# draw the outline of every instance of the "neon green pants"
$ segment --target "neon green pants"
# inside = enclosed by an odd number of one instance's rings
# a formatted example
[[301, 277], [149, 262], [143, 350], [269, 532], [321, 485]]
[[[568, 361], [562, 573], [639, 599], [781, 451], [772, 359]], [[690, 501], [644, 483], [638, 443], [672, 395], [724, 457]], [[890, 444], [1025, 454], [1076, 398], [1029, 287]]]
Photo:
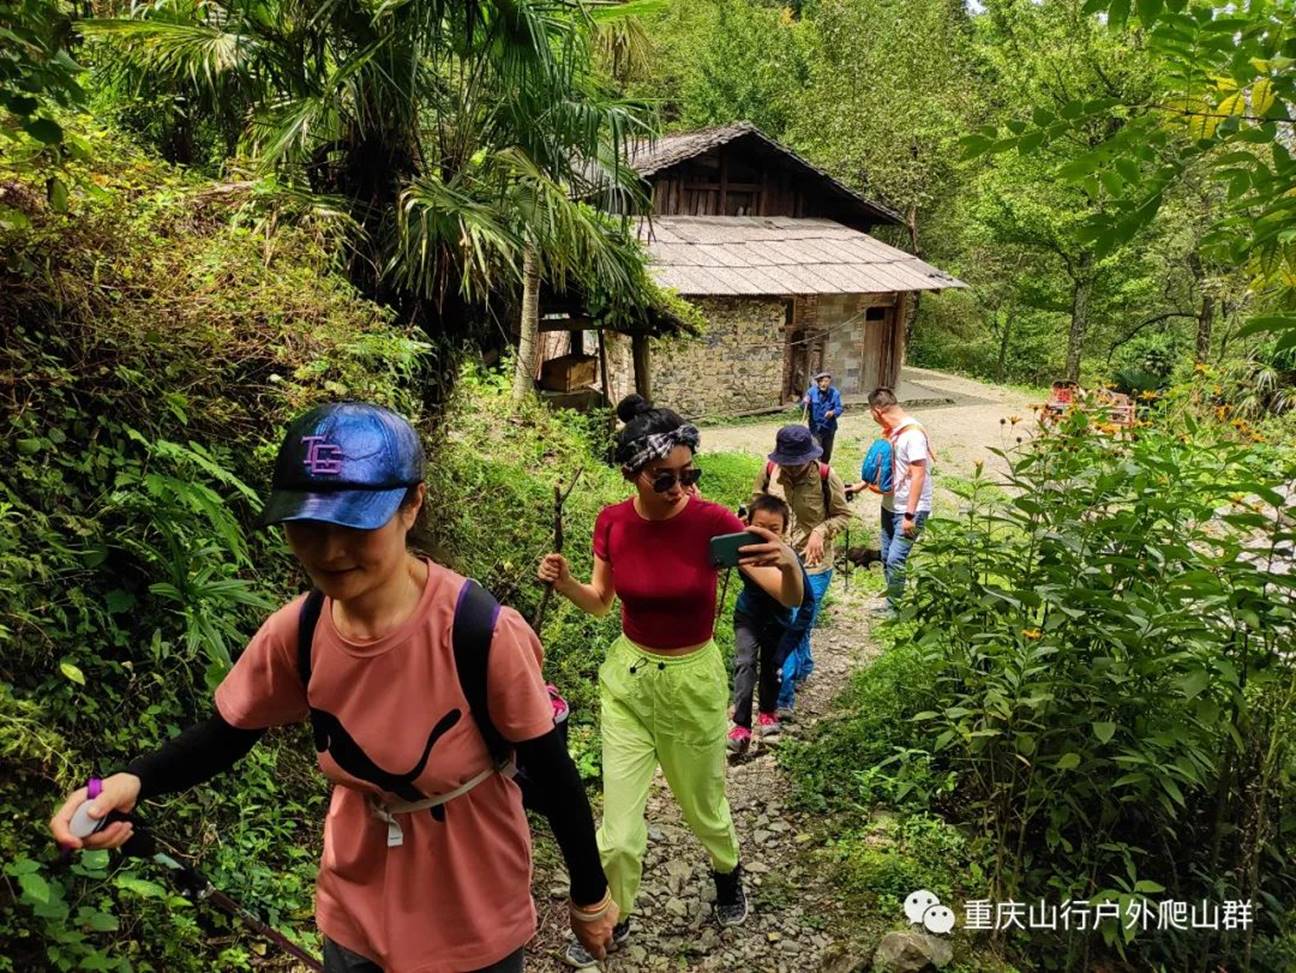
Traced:
[[613, 643], [600, 670], [604, 804], [598, 840], [602, 863], [614, 898], [623, 917], [632, 913], [640, 884], [647, 841], [645, 809], [655, 769], [659, 763], [685, 819], [710, 856], [714, 871], [731, 873], [739, 862], [738, 841], [725, 791], [726, 750], [725, 737], [729, 685], [721, 654], [714, 640], [685, 656], [665, 657], [642, 650], [623, 635]]

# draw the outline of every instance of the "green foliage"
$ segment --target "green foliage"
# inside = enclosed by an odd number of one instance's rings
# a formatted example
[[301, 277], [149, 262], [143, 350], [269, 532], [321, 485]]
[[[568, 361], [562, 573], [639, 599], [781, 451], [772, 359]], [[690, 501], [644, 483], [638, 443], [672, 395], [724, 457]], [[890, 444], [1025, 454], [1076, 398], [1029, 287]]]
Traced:
[[808, 82], [788, 134], [795, 145], [849, 184], [904, 211], [911, 207], [926, 215], [962, 186], [957, 171], [956, 138], [982, 117], [986, 92], [975, 81], [978, 70], [967, 16], [951, 4], [904, 0], [824, 0], [804, 22]]
[[0, 127], [0, 138], [17, 139], [16, 128], [40, 145], [57, 148], [63, 140], [63, 131], [50, 110], [56, 106], [67, 108], [82, 102], [84, 94], [77, 80], [82, 70], [69, 54], [72, 26], [68, 11], [58, 0], [6, 0], [0, 6], [0, 38], [5, 42], [0, 48], [0, 105], [8, 115], [8, 123]]
[[[24, 172], [38, 175], [44, 180], [43, 193], [52, 209], [65, 210], [68, 190], [64, 166], [69, 160], [85, 158], [89, 148], [83, 140], [68, 136], [57, 119], [61, 110], [81, 105], [86, 97], [78, 81], [83, 69], [71, 58], [72, 24], [67, 6], [59, 0], [5, 0], [0, 3], [0, 146]], [[27, 217], [19, 200], [12, 199], [0, 184], [0, 231], [26, 225]]]
[[[1087, 218], [1080, 233], [1101, 253], [1110, 252], [1146, 228], [1175, 189], [1201, 178], [1215, 183], [1228, 201], [1214, 212], [1202, 243], [1202, 252], [1233, 266], [1246, 266], [1263, 298], [1251, 330], [1282, 330], [1283, 347], [1296, 347], [1296, 289], [1292, 281], [1291, 192], [1296, 183], [1296, 166], [1281, 133], [1296, 99], [1296, 41], [1290, 29], [1293, 12], [1290, 2], [1262, 0], [1227, 7], [1187, 6], [1154, 0], [1136, 5], [1138, 25], [1130, 24], [1128, 0], [1091, 0], [1082, 8], [1086, 16], [1104, 11], [1108, 30], [1139, 37], [1155, 59], [1145, 92], [1110, 91], [1097, 98], [1068, 98], [1062, 105], [1035, 107], [1028, 123], [1020, 115], [1004, 131], [992, 126], [963, 140], [969, 156], [1015, 150], [1027, 155], [1043, 146], [1058, 147], [1067, 156], [1056, 175], [1076, 186], [1101, 187], [1110, 205]], [[1083, 132], [1099, 134], [1097, 138], [1075, 138]], [[1089, 16], [1087, 30], [1095, 29], [1097, 20]]]
[[795, 121], [798, 109], [798, 93], [807, 80], [807, 69], [800, 39], [801, 27], [782, 8], [735, 0], [703, 0], [694, 4], [675, 1], [664, 15], [650, 19], [655, 54], [650, 77], [630, 86], [633, 92], [658, 103], [664, 119], [672, 128], [686, 129], [749, 120], [774, 138], [781, 138]]
[[826, 717], [805, 740], [789, 740], [780, 751], [780, 761], [795, 775], [799, 803], [814, 811], [858, 811], [866, 814], [883, 803], [925, 811], [941, 786], [929, 778], [915, 787], [915, 773], [927, 773], [928, 763], [921, 772], [908, 748], [913, 736], [903, 718], [913, 706], [922, 706], [931, 696], [923, 687], [931, 687], [936, 668], [914, 642], [905, 640], [896, 643], [864, 669], [854, 674], [836, 712]]
[[924, 814], [915, 814], [900, 818], [882, 814], [865, 828], [847, 832], [831, 840], [825, 849], [824, 857], [835, 866], [846, 894], [871, 906], [883, 915], [902, 916], [904, 899], [915, 890], [928, 889], [946, 903], [966, 893], [970, 874], [971, 856], [966, 835], [937, 817]]
[[[328, 240], [301, 228], [254, 234], [239, 224], [239, 207], [95, 131], [100, 169], [77, 165], [75, 189], [67, 216], [48, 209], [32, 193], [28, 226], [1, 235], [0, 370], [14, 378], [0, 404], [10, 437], [0, 489], [0, 745], [7, 771], [0, 789], [0, 852], [9, 893], [0, 907], [1, 969], [199, 970], [252, 968], [248, 951], [204, 946], [229, 925], [173, 895], [149, 866], [86, 855], [66, 870], [58, 867], [44, 827], [58, 794], [164, 740], [208, 710], [210, 688], [271, 607], [301, 588], [301, 580], [278, 539], [249, 530], [272, 454], [284, 423], [309, 402], [343, 396], [380, 400], [417, 417], [413, 380], [423, 346], [332, 273]], [[220, 885], [311, 941], [310, 907], [324, 794], [300, 733], [274, 733], [243, 766], [237, 787], [207, 790], [145, 811], [163, 833], [179, 837]], [[248, 808], [282, 807], [282, 815], [248, 814]]]
[[193, 141], [195, 123], [205, 121], [223, 129], [218, 147], [227, 158], [242, 156], [295, 191], [329, 197], [351, 219], [352, 275], [365, 294], [408, 310], [432, 337], [442, 340], [448, 365], [465, 337], [478, 339], [497, 331], [489, 300], [515, 296], [521, 277], [521, 251], [535, 248], [547, 283], [561, 290], [572, 275], [627, 317], [659, 296], [646, 282], [641, 248], [579, 200], [600, 196], [635, 197], [636, 189], [623, 164], [628, 138], [647, 133], [648, 117], [641, 107], [613, 99], [592, 63], [592, 23], [577, 0], [462, 4], [433, 0], [358, 8], [235, 0], [213, 3], [166, 0], [131, 10], [128, 17], [94, 18], [83, 23], [114, 86], [130, 85], [185, 104], [183, 140]]
[[[1204, 387], [1167, 396], [1157, 421], [1128, 436], [1078, 410], [1010, 456], [1010, 496], [992, 495], [976, 480], [960, 517], [934, 520], [914, 572], [913, 637], [932, 676], [929, 690], [904, 701], [910, 743], [959, 775], [950, 810], [994, 838], [987, 878], [993, 897], [1128, 897], [1170, 889], [1180, 899], [1284, 901], [1292, 892], [1283, 854], [1288, 825], [1277, 811], [1292, 764], [1286, 710], [1296, 695], [1296, 673], [1281, 646], [1291, 625], [1291, 581], [1281, 549], [1291, 542], [1291, 500], [1273, 488], [1292, 477], [1292, 458], [1257, 444], [1250, 430], [1199, 420]], [[1106, 931], [1108, 947], [1174, 966], [1207, 949], [1227, 962], [1241, 954], [1241, 942], [1193, 935], [1116, 936]], [[1074, 936], [1047, 946], [1035, 935], [1020, 945], [1078, 963], [1090, 947]], [[1269, 914], [1258, 923], [1261, 940], [1287, 933], [1281, 915]]]

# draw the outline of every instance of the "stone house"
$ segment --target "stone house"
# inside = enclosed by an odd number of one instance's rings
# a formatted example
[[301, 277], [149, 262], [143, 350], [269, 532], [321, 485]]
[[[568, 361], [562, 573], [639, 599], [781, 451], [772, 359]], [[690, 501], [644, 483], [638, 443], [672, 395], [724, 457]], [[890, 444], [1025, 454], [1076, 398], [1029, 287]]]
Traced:
[[856, 193], [746, 122], [664, 137], [634, 150], [629, 160], [650, 193], [652, 212], [638, 223], [655, 278], [701, 308], [708, 324], [701, 336], [606, 336], [608, 396], [613, 402], [636, 386], [656, 401], [689, 415], [726, 415], [774, 407], [800, 397], [815, 372], [829, 369], [844, 396], [864, 394], [878, 385], [896, 385], [903, 358], [908, 307], [916, 292], [967, 286], [952, 276], [869, 235], [870, 228], [902, 223], [899, 214]]

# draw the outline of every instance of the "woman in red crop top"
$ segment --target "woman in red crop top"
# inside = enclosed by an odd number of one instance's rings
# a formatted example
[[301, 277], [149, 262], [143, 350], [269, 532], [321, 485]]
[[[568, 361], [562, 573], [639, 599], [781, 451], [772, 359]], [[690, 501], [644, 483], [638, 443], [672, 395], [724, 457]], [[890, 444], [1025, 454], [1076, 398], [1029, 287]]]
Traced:
[[[620, 403], [618, 415], [626, 425], [617, 438], [616, 459], [636, 491], [631, 498], [602, 510], [594, 526], [594, 571], [589, 584], [574, 579], [563, 556], [550, 553], [541, 563], [538, 576], [579, 607], [593, 615], [606, 615], [615, 596], [621, 599], [623, 635], [613, 643], [600, 670], [601, 726], [603, 745], [604, 813], [597, 837], [604, 870], [622, 919], [614, 929], [613, 944], [623, 945], [640, 882], [647, 837], [644, 813], [653, 774], [659, 762], [686, 820], [711, 857], [716, 890], [716, 917], [723, 926], [741, 923], [748, 913], [742, 885], [737, 839], [725, 793], [725, 745], [728, 674], [713, 636], [716, 613], [717, 569], [710, 564], [710, 539], [750, 528], [767, 542], [743, 548], [743, 563], [754, 580], [785, 606], [800, 604], [803, 580], [794, 552], [773, 533], [744, 525], [729, 509], [702, 499], [691, 489], [701, 474], [692, 464], [700, 439], [697, 429], [668, 409], [657, 409], [635, 394]], [[565, 960], [579, 969], [596, 963], [578, 942], [571, 942]]]

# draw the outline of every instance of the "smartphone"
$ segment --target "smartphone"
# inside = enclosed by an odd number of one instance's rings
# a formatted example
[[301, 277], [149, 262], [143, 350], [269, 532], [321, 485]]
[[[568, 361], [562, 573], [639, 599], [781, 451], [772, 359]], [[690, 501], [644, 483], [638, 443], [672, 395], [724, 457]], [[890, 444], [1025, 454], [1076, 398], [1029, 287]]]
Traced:
[[710, 552], [711, 562], [714, 567], [737, 567], [740, 558], [739, 549], [748, 546], [768, 543], [765, 539], [751, 531], [714, 536], [710, 542]]

